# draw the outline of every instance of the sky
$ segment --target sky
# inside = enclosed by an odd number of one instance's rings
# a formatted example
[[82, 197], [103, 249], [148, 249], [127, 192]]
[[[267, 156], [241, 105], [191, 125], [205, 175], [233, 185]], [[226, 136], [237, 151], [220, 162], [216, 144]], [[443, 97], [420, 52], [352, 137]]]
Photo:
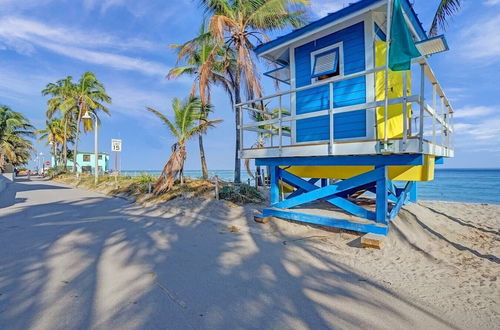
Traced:
[[[168, 158], [174, 140], [166, 127], [144, 108], [152, 107], [168, 114], [173, 96], [183, 98], [188, 95], [193, 80], [187, 77], [175, 80], [166, 80], [166, 72], [176, 65], [176, 55], [168, 45], [185, 42], [197, 34], [204, 12], [194, 0], [0, 0], [0, 103], [24, 113], [37, 128], [44, 128], [47, 97], [43, 97], [40, 92], [46, 84], [71, 75], [76, 81], [84, 71], [93, 71], [104, 84], [113, 101], [110, 107], [111, 116], [101, 116], [102, 125], [99, 131], [100, 150], [110, 152], [112, 138], [122, 138], [121, 168], [143, 170], [161, 169]], [[445, 168], [483, 168], [500, 167], [500, 84], [498, 79], [500, 65], [500, 0], [464, 1], [461, 12], [450, 20], [446, 33], [451, 51], [433, 56], [429, 62], [455, 109], [455, 158], [447, 161]], [[222, 90], [213, 89], [214, 112], [211, 118], [225, 120], [218, 127], [209, 131], [205, 137], [205, 146], [209, 169], [231, 169], [233, 165], [234, 141], [234, 118], [229, 100]], [[316, 19], [341, 8], [352, 1], [334, 0], [311, 0], [310, 20]], [[414, 7], [427, 30], [439, 0], [415, 0]], [[186, 169], [200, 169], [196, 138], [189, 143]], [[93, 151], [93, 132], [81, 136], [81, 150]], [[49, 148], [42, 143], [36, 143], [37, 151], [49, 155]], [[267, 93], [275, 92], [268, 78], [262, 78]]]

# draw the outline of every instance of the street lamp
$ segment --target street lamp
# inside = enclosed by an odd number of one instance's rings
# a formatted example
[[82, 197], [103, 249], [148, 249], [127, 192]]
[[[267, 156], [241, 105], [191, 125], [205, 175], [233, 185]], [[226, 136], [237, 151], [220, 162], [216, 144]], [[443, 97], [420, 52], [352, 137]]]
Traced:
[[42, 175], [44, 171], [44, 156], [43, 152], [40, 152], [39, 154], [40, 156], [39, 161], [41, 161], [39, 168], [42, 168], [42, 173], [40, 174], [39, 172], [39, 176], [43, 176]]
[[83, 119], [94, 119], [94, 136], [95, 142], [94, 140], [95, 163], [94, 178], [94, 182], [97, 186], [98, 180], [99, 171], [98, 164], [98, 125], [97, 116], [92, 112], [86, 111], [82, 118]]

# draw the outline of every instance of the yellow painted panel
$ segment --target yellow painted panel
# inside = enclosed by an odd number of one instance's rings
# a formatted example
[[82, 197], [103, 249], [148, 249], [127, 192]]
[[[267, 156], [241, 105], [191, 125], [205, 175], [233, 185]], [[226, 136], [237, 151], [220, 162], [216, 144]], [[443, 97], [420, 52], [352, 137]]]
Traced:
[[389, 166], [389, 177], [391, 180], [402, 181], [432, 181], [434, 178], [435, 160], [435, 156], [431, 155], [425, 155], [425, 165], [415, 166]]
[[[387, 133], [389, 139], [398, 138], [402, 138], [403, 134], [403, 104], [398, 104], [388, 106], [388, 117], [387, 122], [388, 126]], [[390, 69], [388, 80], [389, 87], [388, 92], [389, 99], [403, 97], [403, 71], [391, 71]], [[376, 71], [375, 94], [376, 101], [380, 101], [385, 100], [385, 71]], [[385, 66], [386, 60], [386, 43], [381, 41], [375, 41], [375, 67]], [[376, 109], [377, 119], [377, 135], [378, 139], [384, 139], [384, 107], [379, 107]], [[411, 95], [411, 71], [407, 71], [407, 95]], [[411, 117], [411, 103], [408, 103], [407, 107], [408, 113], [408, 117]]]
[[323, 178], [342, 179], [346, 179], [369, 171], [373, 169], [373, 166], [294, 166], [285, 170], [300, 177], [307, 178]]
[[[289, 172], [303, 178], [320, 178], [345, 179], [367, 172], [374, 169], [374, 166], [295, 166], [285, 169]], [[425, 155], [425, 165], [413, 166], [389, 166], [388, 174], [391, 180], [404, 181], [430, 181], [434, 179], [435, 157], [430, 155]]]

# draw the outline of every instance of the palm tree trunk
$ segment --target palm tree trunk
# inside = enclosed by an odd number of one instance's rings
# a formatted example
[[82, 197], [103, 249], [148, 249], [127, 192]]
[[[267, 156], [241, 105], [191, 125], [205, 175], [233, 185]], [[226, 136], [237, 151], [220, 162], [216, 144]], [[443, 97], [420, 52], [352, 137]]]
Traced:
[[[235, 148], [235, 156], [234, 161], [235, 159], [234, 174], [234, 183], [241, 183], [241, 162], [239, 156], [240, 134], [239, 126], [240, 124], [240, 108], [236, 106], [235, 111], [235, 123], [236, 127], [235, 131], [236, 135], [235, 139], [236, 143]], [[235, 103], [238, 104], [241, 102], [240, 87], [240, 76], [239, 72], [236, 72], [234, 91], [235, 95]]]
[[203, 143], [203, 134], [201, 133], [199, 133], [198, 138], [199, 144], [200, 156], [202, 172], [202, 178], [205, 180], [209, 179], [208, 178], [208, 171], [205, 154]]
[[81, 117], [79, 112], [78, 116], [77, 125], [77, 130], [75, 140], [74, 146], [75, 144], [73, 159], [73, 166], [72, 171], [75, 175], [77, 171], [77, 169], [76, 164], [78, 148], [78, 144], [80, 129]]
[[66, 172], [67, 170], [67, 130], [68, 118], [65, 118], [64, 130], [63, 145], [63, 158], [64, 168], [63, 172]]
[[53, 143], [53, 152], [54, 162], [54, 166], [57, 172], [57, 154], [56, 152], [57, 148], [56, 143]]

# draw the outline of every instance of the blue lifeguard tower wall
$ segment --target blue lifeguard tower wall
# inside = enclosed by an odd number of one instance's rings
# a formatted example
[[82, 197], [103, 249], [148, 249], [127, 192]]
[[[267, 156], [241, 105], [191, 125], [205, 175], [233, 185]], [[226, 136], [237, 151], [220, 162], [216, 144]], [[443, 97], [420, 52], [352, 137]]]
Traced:
[[[279, 110], [283, 108], [283, 98], [291, 97], [287, 116], [280, 110], [278, 116], [263, 123], [241, 124], [242, 130], [256, 131], [261, 139], [270, 136], [271, 147], [245, 148], [243, 141], [240, 150], [241, 157], [255, 159], [256, 165], [269, 167], [271, 205], [263, 211], [263, 215], [366, 232], [384, 234], [388, 233], [389, 221], [394, 218], [405, 203], [417, 200], [417, 181], [428, 181], [434, 179], [434, 165], [454, 155], [450, 140], [452, 121], [452, 108], [424, 57], [417, 64], [420, 81], [420, 95], [412, 94], [412, 71], [402, 72], [389, 71], [386, 90], [386, 33], [385, 29], [387, 0], [362, 0], [306, 26], [258, 47], [255, 52], [282, 67], [265, 74], [291, 86], [288, 94], [283, 92], [236, 105], [240, 110], [261, 111], [256, 105], [278, 97]], [[402, 0], [404, 11], [416, 41], [429, 39], [408, 0]], [[306, 206], [319, 200], [345, 212], [348, 216], [341, 219], [305, 211]], [[433, 85], [433, 106], [425, 104], [424, 77]], [[376, 204], [368, 207], [360, 205], [358, 198], [371, 193]], [[425, 115], [432, 119], [432, 138], [425, 139]], [[323, 75], [317, 70], [319, 66], [327, 69]], [[278, 136], [278, 145], [272, 143], [274, 136]], [[284, 143], [283, 136], [289, 136], [289, 144]], [[335, 64], [329, 68], [331, 59]]]

